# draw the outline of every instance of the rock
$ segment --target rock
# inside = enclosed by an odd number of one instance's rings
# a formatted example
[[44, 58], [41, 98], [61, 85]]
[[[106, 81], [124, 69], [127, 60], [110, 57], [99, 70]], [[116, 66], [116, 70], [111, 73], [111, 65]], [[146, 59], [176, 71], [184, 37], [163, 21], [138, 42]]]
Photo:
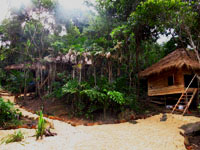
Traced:
[[181, 131], [180, 133], [184, 138], [184, 142], [185, 146], [190, 146], [189, 138], [183, 133]]
[[187, 126], [184, 130], [185, 130], [185, 134], [188, 134], [186, 135], [191, 134], [195, 132], [200, 131], [200, 122], [196, 123], [194, 123]]
[[125, 111], [121, 112], [118, 116], [119, 120], [125, 119], [126, 120], [132, 120], [136, 118], [136, 116], [134, 112], [134, 111], [127, 109]]
[[167, 119], [167, 115], [164, 113], [162, 117], [161, 116], [160, 121], [166, 121]]

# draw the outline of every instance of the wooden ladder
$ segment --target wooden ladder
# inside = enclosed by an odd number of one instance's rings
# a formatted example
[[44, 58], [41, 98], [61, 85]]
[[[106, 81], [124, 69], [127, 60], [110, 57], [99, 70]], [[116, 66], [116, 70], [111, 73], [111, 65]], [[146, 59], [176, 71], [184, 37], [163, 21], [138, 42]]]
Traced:
[[193, 99], [197, 92], [197, 88], [195, 88], [191, 97], [189, 101], [186, 105], [186, 106], [182, 115], [184, 115], [188, 109]]
[[[174, 112], [180, 103], [183, 104], [185, 104], [185, 108], [182, 115], [184, 115], [188, 109], [194, 97], [197, 92], [197, 88], [193, 88], [195, 89], [192, 91], [188, 91], [189, 88], [191, 84], [197, 75], [198, 74], [195, 74], [191, 81], [186, 89], [181, 95], [181, 96], [177, 102], [171, 113], [175, 113]], [[188, 100], [189, 98], [189, 102]]]

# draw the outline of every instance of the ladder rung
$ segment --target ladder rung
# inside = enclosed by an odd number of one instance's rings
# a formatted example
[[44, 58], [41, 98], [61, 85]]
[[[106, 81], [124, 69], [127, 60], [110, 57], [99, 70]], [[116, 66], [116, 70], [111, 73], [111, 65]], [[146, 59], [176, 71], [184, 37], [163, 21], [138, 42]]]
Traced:
[[183, 109], [175, 109], [175, 111], [183, 112], [185, 110]]
[[[181, 98], [180, 101], [187, 100], [185, 98]], [[188, 100], [190, 99], [189, 97]]]

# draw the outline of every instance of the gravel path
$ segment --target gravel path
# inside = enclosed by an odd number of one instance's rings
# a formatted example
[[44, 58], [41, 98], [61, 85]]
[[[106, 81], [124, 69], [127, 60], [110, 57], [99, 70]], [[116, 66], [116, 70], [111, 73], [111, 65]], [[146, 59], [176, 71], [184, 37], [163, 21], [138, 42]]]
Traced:
[[[19, 129], [24, 132], [26, 136], [25, 140], [19, 143], [11, 143], [6, 145], [4, 144], [0, 145], [0, 150], [185, 150], [184, 142], [184, 138], [178, 133], [181, 131], [180, 127], [189, 123], [194, 123], [200, 120], [200, 118], [186, 116], [167, 114], [167, 121], [163, 122], [160, 122], [160, 118], [162, 117], [162, 114], [159, 114], [146, 119], [137, 120], [132, 123], [126, 123], [105, 125], [85, 126], [71, 127], [73, 126], [60, 121], [47, 119], [52, 122], [53, 122], [55, 129], [52, 131], [55, 132], [59, 135], [52, 137], [47, 137], [42, 140], [35, 141], [35, 137], [31, 137], [35, 134], [35, 130], [29, 129]], [[6, 135], [14, 132], [16, 130], [0, 130], [0, 139]], [[28, 115], [31, 117], [37, 117], [37, 115], [31, 113], [26, 111], [27, 110], [20, 109], [24, 115]], [[1, 96], [12, 101], [15, 99], [11, 96]]]

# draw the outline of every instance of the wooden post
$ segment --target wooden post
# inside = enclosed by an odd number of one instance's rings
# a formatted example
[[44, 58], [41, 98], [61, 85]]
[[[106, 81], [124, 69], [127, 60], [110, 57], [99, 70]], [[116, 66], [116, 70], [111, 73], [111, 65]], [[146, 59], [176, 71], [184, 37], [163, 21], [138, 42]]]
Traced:
[[199, 98], [200, 100], [199, 96], [200, 98], [200, 81], [198, 76], [197, 80], [198, 78], [198, 89], [196, 90], [198, 90], [197, 94], [197, 98], [196, 103], [197, 107], [198, 107], [200, 103]]

